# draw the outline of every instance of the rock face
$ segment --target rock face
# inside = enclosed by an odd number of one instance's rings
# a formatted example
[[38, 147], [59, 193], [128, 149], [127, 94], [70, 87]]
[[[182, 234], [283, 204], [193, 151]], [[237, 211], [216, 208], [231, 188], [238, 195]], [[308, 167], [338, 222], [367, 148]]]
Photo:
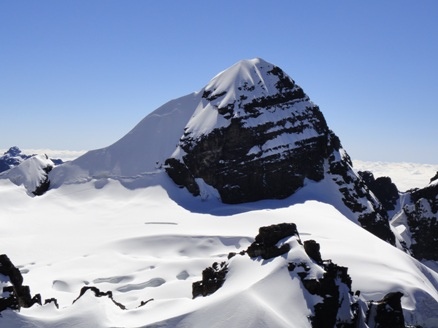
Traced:
[[392, 292], [385, 295], [385, 296], [382, 300], [375, 302], [370, 302], [367, 317], [366, 323], [371, 327], [388, 328], [406, 328], [405, 324], [403, 312], [401, 305], [401, 298], [404, 294], [400, 292]]
[[[27, 308], [36, 303], [41, 304], [41, 296], [38, 294], [33, 297], [31, 295], [29, 286], [23, 286], [23, 278], [20, 272], [13, 264], [10, 260], [7, 255], [3, 254], [0, 257], [0, 275], [4, 275], [11, 284], [8, 286], [4, 286], [0, 292], [0, 312], [6, 309], [11, 309], [18, 310], [23, 307]], [[6, 280], [4, 279], [0, 279], [0, 283]]]
[[353, 212], [352, 216], [366, 229], [394, 245], [395, 238], [389, 227], [388, 218], [381, 204], [370, 193], [364, 182], [352, 169], [352, 163], [348, 155], [342, 148], [339, 138], [329, 129], [322, 113], [297, 84], [279, 68], [261, 59], [241, 61], [215, 77], [200, 93], [202, 97], [193, 115], [185, 127], [175, 152], [165, 162], [165, 169], [174, 182], [183, 187], [196, 196], [200, 195], [203, 183], [215, 187], [224, 203], [241, 203], [267, 199], [282, 199], [292, 195], [305, 184], [305, 180], [321, 181], [328, 178], [334, 183], [345, 206]]
[[255, 241], [248, 247], [247, 252], [250, 257], [257, 257], [259, 256], [266, 260], [272, 258], [282, 255], [286, 253], [290, 250], [289, 244], [284, 244], [278, 248], [277, 244], [279, 241], [287, 237], [296, 235], [299, 239], [299, 235], [295, 224], [291, 223], [283, 223], [277, 225], [262, 227], [259, 230], [259, 234], [255, 237]]
[[310, 101], [301, 88], [279, 68], [260, 59], [248, 61], [242, 61], [220, 74], [203, 89], [201, 105], [187, 125], [176, 152], [167, 162], [167, 172], [177, 183], [181, 184], [180, 175], [184, 176], [184, 184], [192, 193], [197, 194], [196, 179], [200, 178], [218, 190], [223, 203], [239, 203], [271, 198], [284, 198], [290, 195], [303, 185], [305, 177], [319, 182], [324, 176], [324, 159], [339, 146], [334, 135], [328, 128], [324, 118], [318, 107]]
[[358, 172], [361, 177], [365, 182], [368, 187], [374, 194], [378, 199], [386, 211], [394, 210], [398, 199], [399, 199], [399, 192], [396, 186], [392, 181], [390, 177], [380, 177], [375, 179], [373, 174], [368, 171], [362, 171]]
[[410, 233], [410, 249], [414, 257], [421, 260], [431, 260], [438, 261], [438, 185], [437, 181], [432, 180], [432, 183], [428, 186], [422, 189], [417, 189], [410, 192], [411, 203], [404, 206], [403, 211], [407, 218], [406, 222]]

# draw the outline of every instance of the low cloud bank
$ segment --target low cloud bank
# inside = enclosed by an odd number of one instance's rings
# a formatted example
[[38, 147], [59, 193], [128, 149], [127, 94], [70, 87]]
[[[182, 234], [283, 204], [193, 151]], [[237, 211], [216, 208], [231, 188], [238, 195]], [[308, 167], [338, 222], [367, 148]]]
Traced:
[[353, 160], [353, 166], [356, 171], [363, 171], [365, 170], [370, 171], [374, 174], [375, 178], [383, 176], [387, 176], [390, 177], [400, 191], [405, 191], [414, 188], [419, 188], [424, 187], [429, 184], [431, 178], [435, 175], [438, 170], [438, 164], [432, 164], [409, 163], [403, 162], [399, 163], [385, 162], [376, 162], [357, 160]]

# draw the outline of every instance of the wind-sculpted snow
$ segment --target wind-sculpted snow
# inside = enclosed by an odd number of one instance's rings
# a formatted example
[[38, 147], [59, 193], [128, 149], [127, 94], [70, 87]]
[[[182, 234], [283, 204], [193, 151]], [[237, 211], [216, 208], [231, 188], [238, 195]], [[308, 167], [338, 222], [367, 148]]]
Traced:
[[[313, 306], [322, 300], [304, 289], [298, 274], [291, 275], [287, 263], [310, 263], [312, 277], [321, 277], [324, 271], [312, 262], [296, 238], [285, 242], [291, 246], [287, 255], [268, 260], [255, 260], [247, 256], [237, 255], [230, 259], [229, 270], [223, 286], [209, 297], [192, 299], [192, 283], [201, 279], [202, 271], [216, 262], [228, 261], [228, 253], [239, 253], [246, 250], [254, 240], [260, 227], [285, 222], [296, 222], [301, 241], [316, 240], [320, 245], [322, 260], [330, 259], [339, 266], [347, 267], [353, 282], [352, 291], [360, 290], [362, 302], [381, 300], [389, 292], [401, 291], [404, 295], [401, 299], [405, 320], [409, 323], [421, 324], [425, 327], [435, 327], [438, 313], [438, 276], [408, 255], [380, 240], [349, 220], [332, 206], [315, 201], [298, 204], [292, 199], [255, 203], [251, 206], [216, 204], [211, 213], [217, 212], [221, 215], [208, 214], [200, 208], [197, 212], [187, 210], [168, 197], [166, 190], [159, 186], [132, 190], [124, 188], [118, 181], [110, 180], [102, 189], [95, 189], [93, 181], [80, 184], [65, 185], [38, 198], [29, 198], [24, 191], [10, 195], [0, 208], [2, 223], [2, 250], [22, 272], [25, 285], [30, 286], [32, 294], [40, 293], [43, 299], [57, 298], [59, 309], [52, 303], [23, 309], [19, 312], [3, 311], [0, 323], [2, 327], [42, 326], [47, 327], [112, 327], [116, 326], [135, 327], [159, 325], [170, 327], [205, 327], [206, 323], [215, 327], [243, 327], [250, 323], [257, 327], [310, 327], [308, 316], [313, 314]], [[91, 291], [87, 291], [73, 304], [80, 294], [83, 287], [96, 287], [104, 296], [98, 297]], [[180, 202], [193, 202], [192, 196], [180, 189]], [[3, 180], [0, 192], [10, 190]], [[127, 308], [123, 311], [114, 302]], [[22, 251], [31, 247], [33, 252]], [[108, 296], [111, 291], [112, 301]]]

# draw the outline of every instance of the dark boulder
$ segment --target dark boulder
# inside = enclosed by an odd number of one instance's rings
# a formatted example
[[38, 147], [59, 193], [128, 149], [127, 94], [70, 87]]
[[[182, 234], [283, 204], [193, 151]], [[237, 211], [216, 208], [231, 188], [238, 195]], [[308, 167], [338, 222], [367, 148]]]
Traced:
[[286, 253], [290, 250], [289, 244], [284, 244], [279, 247], [278, 248], [277, 244], [280, 240], [296, 235], [299, 239], [299, 236], [296, 225], [293, 223], [283, 223], [274, 225], [262, 227], [259, 230], [259, 234], [255, 237], [255, 241], [249, 246], [246, 252], [250, 257], [254, 258], [259, 256], [266, 260], [272, 258], [282, 255]]
[[226, 262], [219, 263], [215, 262], [212, 266], [205, 269], [202, 273], [202, 280], [192, 283], [192, 295], [194, 299], [198, 296], [206, 296], [212, 294], [218, 290], [224, 284], [228, 270], [228, 266]]
[[0, 274], [8, 277], [11, 284], [11, 286], [7, 286], [3, 288], [3, 292], [10, 294], [5, 298], [0, 298], [0, 312], [6, 309], [11, 309], [18, 310], [21, 308], [27, 308], [31, 306], [36, 303], [41, 304], [41, 296], [38, 294], [32, 297], [30, 291], [30, 287], [22, 285], [23, 283], [23, 278], [19, 269], [15, 267], [6, 254], [2, 254], [0, 257]]
[[367, 317], [366, 324], [372, 324], [372, 327], [383, 328], [406, 328], [404, 319], [403, 310], [401, 306], [401, 298], [403, 297], [403, 293], [399, 292], [391, 292], [384, 296], [382, 300], [375, 302], [370, 302]]
[[323, 263], [321, 256], [320, 250], [320, 246], [316, 241], [312, 240], [306, 240], [304, 243], [304, 249], [309, 257], [315, 261], [316, 263], [321, 264]]
[[373, 174], [368, 171], [359, 171], [358, 173], [364, 181], [365, 183], [377, 198], [383, 206], [383, 207], [387, 212], [395, 209], [395, 206], [399, 197], [399, 192], [396, 186], [392, 181], [390, 177], [380, 177], [375, 179]]

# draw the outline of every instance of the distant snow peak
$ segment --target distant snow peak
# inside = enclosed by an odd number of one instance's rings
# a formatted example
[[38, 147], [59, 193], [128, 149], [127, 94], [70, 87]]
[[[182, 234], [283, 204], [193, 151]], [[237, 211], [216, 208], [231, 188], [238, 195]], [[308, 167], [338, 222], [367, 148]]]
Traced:
[[21, 155], [21, 150], [16, 146], [12, 146], [14, 147], [9, 148], [9, 150], [4, 153], [4, 155], [8, 155], [10, 157], [17, 157], [20, 153]]
[[21, 150], [16, 146], [14, 146], [9, 148], [6, 152], [4, 152], [3, 156], [0, 156], [0, 172], [6, 171], [7, 170], [13, 167], [18, 165], [26, 159], [27, 159], [34, 155], [27, 155], [23, 154]]

